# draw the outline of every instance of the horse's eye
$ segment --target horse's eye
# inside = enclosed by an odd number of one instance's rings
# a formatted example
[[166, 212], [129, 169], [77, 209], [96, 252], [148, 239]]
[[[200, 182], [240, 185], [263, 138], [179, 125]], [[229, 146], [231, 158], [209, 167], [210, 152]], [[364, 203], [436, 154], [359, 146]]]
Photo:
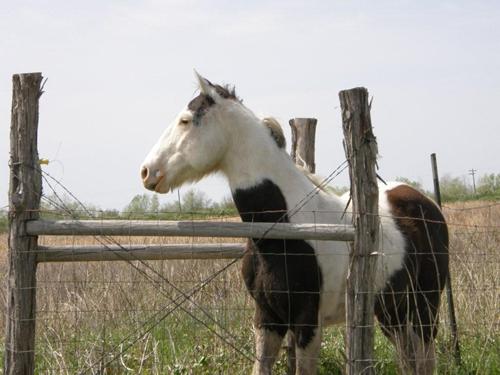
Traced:
[[185, 118], [181, 118], [180, 123], [180, 124], [185, 125], [189, 124], [190, 122], [190, 120]]

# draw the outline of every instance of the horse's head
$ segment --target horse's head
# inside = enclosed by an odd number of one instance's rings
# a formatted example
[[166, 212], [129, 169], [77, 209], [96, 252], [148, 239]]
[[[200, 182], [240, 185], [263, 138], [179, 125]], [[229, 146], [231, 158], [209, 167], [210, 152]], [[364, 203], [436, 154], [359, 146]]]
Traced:
[[178, 115], [170, 125], [149, 153], [141, 167], [141, 176], [144, 186], [148, 189], [161, 193], [165, 193], [189, 181], [196, 181], [208, 174], [221, 168], [220, 164], [228, 148], [231, 114], [235, 110], [235, 106], [242, 107], [233, 90], [211, 83], [196, 73], [199, 84], [200, 93]]

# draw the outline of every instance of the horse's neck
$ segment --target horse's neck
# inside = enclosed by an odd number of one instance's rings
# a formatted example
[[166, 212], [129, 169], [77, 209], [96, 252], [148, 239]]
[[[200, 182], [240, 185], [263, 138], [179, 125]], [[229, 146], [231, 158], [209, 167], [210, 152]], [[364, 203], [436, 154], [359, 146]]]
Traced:
[[316, 215], [318, 211], [342, 211], [343, 207], [341, 201], [335, 197], [327, 197], [323, 194], [314, 194], [316, 187], [293, 163], [288, 155], [274, 144], [272, 138], [266, 133], [267, 129], [254, 126], [242, 127], [233, 140], [224, 163], [223, 171], [228, 179], [236, 205], [244, 221], [259, 221], [274, 222], [278, 221], [307, 222], [336, 222], [335, 215], [330, 215], [328, 220]]

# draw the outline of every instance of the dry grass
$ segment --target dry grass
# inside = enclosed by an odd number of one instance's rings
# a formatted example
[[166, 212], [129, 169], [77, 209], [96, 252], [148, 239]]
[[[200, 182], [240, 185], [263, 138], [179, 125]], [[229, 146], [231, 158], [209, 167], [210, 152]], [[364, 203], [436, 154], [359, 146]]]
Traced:
[[[452, 283], [459, 333], [459, 339], [462, 343], [462, 353], [463, 363], [468, 364], [472, 373], [483, 374], [500, 368], [500, 301], [499, 297], [500, 285], [500, 202], [481, 202], [462, 202], [446, 205], [444, 210], [450, 230], [450, 259]], [[441, 313], [442, 327], [446, 327], [445, 334], [449, 335], [446, 304], [444, 302]]]
[[[176, 261], [134, 262], [122, 262], [41, 264], [38, 269], [37, 302], [37, 373], [71, 374], [88, 367], [88, 373], [103, 374], [134, 373], [155, 374], [170, 373], [185, 374], [236, 373], [249, 372], [251, 363], [245, 355], [252, 356], [253, 346], [251, 323], [253, 304], [246, 292], [240, 276], [239, 263], [231, 266], [196, 294], [183, 307], [186, 311], [178, 309], [164, 317], [172, 308], [172, 299], [180, 298], [229, 263], [225, 261], [180, 260]], [[459, 369], [453, 366], [452, 354], [448, 348], [449, 333], [445, 302], [441, 316], [442, 327], [438, 343], [439, 351], [440, 373], [486, 373], [500, 365], [499, 352], [499, 300], [498, 295], [500, 275], [500, 207], [483, 202], [454, 203], [444, 210], [450, 225], [452, 279], [464, 365]], [[322, 354], [321, 373], [340, 371], [342, 359], [342, 330], [338, 328], [327, 331]], [[379, 334], [376, 340], [376, 352], [381, 359], [378, 373], [394, 373], [391, 347]], [[120, 243], [182, 243], [209, 242], [206, 239], [166, 238], [138, 238], [122, 237], [115, 240]], [[40, 242], [45, 245], [72, 245], [98, 243], [95, 239], [80, 237], [44, 237]], [[0, 235], [0, 271], [6, 276], [6, 235]], [[4, 325], [5, 291], [2, 287], [0, 324]], [[212, 239], [213, 242], [228, 242], [227, 239]]]

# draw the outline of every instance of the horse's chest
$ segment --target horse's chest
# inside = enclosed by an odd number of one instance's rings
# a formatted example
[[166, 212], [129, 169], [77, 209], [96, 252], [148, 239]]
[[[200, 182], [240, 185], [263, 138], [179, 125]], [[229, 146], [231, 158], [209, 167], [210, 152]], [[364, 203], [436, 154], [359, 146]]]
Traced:
[[328, 325], [342, 322], [345, 317], [345, 292], [348, 263], [348, 252], [347, 243], [339, 242], [319, 242], [316, 251], [316, 256], [319, 267], [323, 276], [323, 282], [321, 292], [320, 306], [319, 315], [324, 325]]
[[305, 308], [309, 311], [308, 315], [318, 317], [323, 278], [314, 250], [307, 242], [299, 240], [268, 240], [259, 242], [256, 247], [254, 241], [243, 261], [243, 274], [247, 287], [259, 306], [267, 308], [287, 322], [296, 320], [303, 312]]

